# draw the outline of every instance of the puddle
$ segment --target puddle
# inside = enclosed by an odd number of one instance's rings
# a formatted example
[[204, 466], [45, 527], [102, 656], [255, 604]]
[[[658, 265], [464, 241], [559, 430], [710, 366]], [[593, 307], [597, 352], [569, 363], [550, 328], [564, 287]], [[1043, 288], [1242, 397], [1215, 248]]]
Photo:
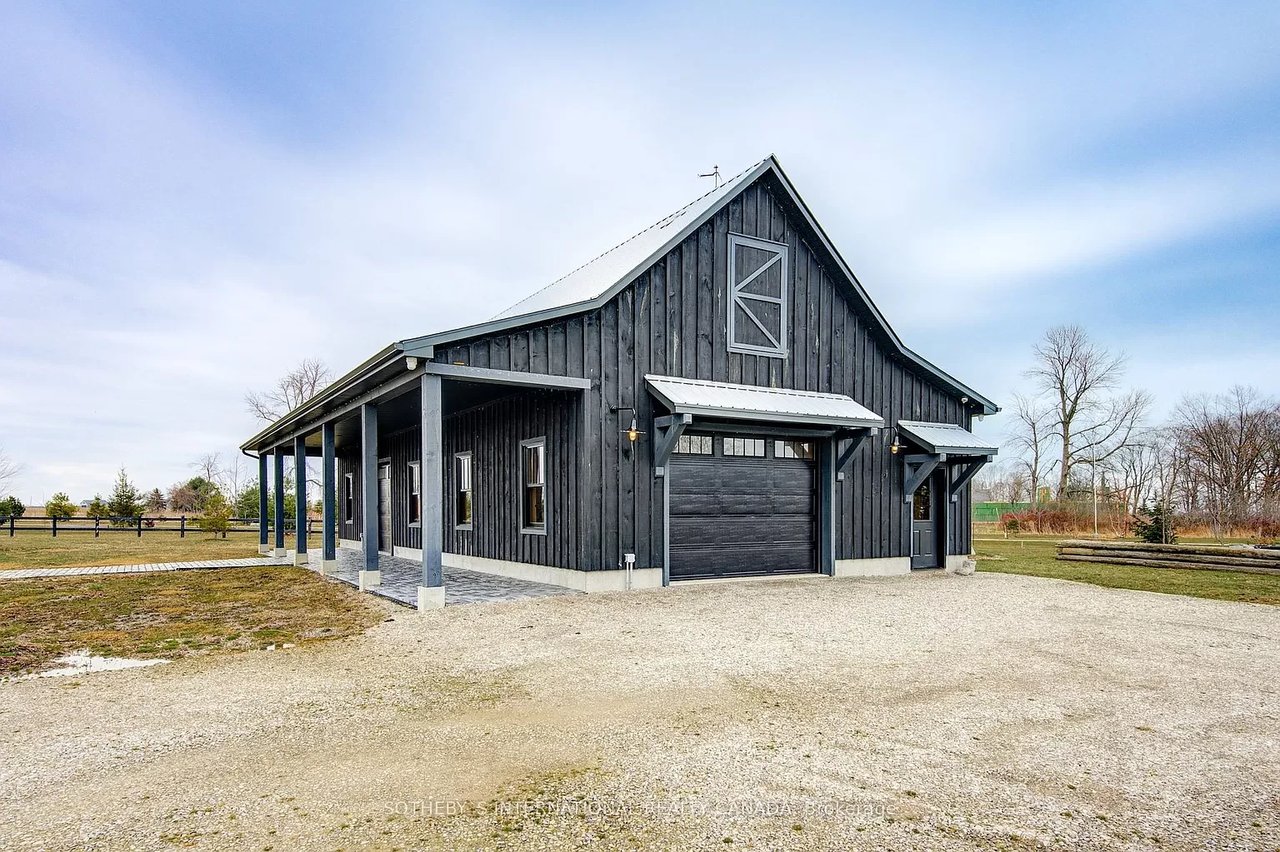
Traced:
[[171, 662], [166, 659], [151, 659], [147, 660], [90, 655], [87, 651], [61, 657], [56, 660], [58, 667], [31, 674], [21, 676], [13, 679], [25, 679], [82, 675], [91, 673], [151, 666]]

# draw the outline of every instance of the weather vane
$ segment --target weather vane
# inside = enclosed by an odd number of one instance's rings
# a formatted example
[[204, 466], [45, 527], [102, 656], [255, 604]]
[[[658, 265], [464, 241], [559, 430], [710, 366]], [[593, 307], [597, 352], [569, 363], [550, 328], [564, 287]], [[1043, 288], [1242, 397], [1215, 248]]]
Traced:
[[713, 166], [713, 171], [709, 173], [700, 174], [697, 176], [701, 178], [712, 177], [714, 180], [716, 189], [720, 188], [722, 181], [718, 165], [719, 164]]

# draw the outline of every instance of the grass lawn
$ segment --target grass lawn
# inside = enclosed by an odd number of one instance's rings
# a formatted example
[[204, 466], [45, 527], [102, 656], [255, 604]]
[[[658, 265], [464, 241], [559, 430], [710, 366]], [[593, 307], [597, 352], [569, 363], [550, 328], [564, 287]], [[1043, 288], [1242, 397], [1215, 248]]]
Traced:
[[1178, 569], [1056, 561], [1056, 539], [1038, 538], [999, 540], [981, 539], [974, 540], [979, 570], [1046, 577], [1084, 582], [1107, 587], [1139, 590], [1223, 600], [1280, 605], [1280, 577], [1225, 571]]
[[385, 616], [367, 597], [342, 584], [325, 580], [308, 570], [289, 567], [257, 567], [144, 575], [0, 581], [0, 676], [41, 669], [58, 656], [82, 650], [102, 655], [136, 658], [169, 658], [216, 650], [242, 650], [283, 642], [298, 643], [359, 633]]
[[[0, 533], [0, 569], [37, 568], [120, 565], [161, 562], [258, 557], [258, 538], [256, 533], [232, 533], [225, 539], [211, 537], [205, 533], [194, 532], [181, 539], [176, 533], [144, 532], [142, 538], [127, 532], [104, 533], [98, 539], [88, 532], [66, 532], [54, 538], [48, 531], [19, 531], [13, 538]], [[319, 536], [308, 538], [309, 547], [319, 548]], [[289, 537], [286, 545], [292, 546], [293, 539]]]

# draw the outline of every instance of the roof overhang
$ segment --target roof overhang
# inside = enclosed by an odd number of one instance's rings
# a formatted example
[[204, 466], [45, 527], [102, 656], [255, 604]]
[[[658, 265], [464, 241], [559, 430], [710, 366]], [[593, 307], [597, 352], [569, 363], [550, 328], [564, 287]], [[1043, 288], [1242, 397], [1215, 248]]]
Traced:
[[428, 345], [419, 345], [411, 341], [401, 341], [387, 346], [338, 379], [315, 395], [243, 443], [240, 448], [243, 452], [259, 451], [286, 443], [300, 429], [349, 403], [376, 388], [403, 375], [406, 370], [406, 358], [414, 357], [426, 362], [433, 356], [433, 348]]
[[815, 425], [840, 428], [882, 428], [884, 419], [846, 395], [754, 386], [647, 374], [645, 380], [652, 394], [673, 414], [687, 414], [697, 419], [766, 422], [781, 425]]
[[900, 420], [897, 424], [897, 429], [912, 442], [928, 453], [950, 456], [995, 456], [999, 448], [988, 446], [977, 436], [960, 426], [948, 423]]

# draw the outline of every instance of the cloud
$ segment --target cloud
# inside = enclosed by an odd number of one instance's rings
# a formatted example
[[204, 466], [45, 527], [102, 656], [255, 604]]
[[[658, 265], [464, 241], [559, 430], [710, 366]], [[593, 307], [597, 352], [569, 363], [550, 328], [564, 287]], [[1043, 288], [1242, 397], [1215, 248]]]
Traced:
[[[760, 6], [734, 17], [673, 3], [637, 10], [579, 10], [573, 16], [491, 7], [381, 10], [337, 57], [283, 49], [292, 64], [286, 74], [245, 46], [236, 28], [211, 13], [196, 34], [164, 30], [154, 11], [71, 17], [48, 5], [8, 6], [0, 14], [0, 127], [0, 356], [0, 434], [8, 452], [29, 465], [19, 493], [67, 490], [75, 497], [106, 489], [120, 463], [145, 487], [173, 482], [203, 452], [229, 449], [258, 428], [241, 401], [305, 355], [320, 355], [340, 373], [389, 341], [486, 318], [705, 190], [695, 175], [717, 162], [727, 174], [776, 151], [849, 261], [906, 339], [980, 389], [1011, 387], [1047, 304], [1088, 297], [1045, 282], [1075, 281], [1159, 249], [1257, 221], [1277, 209], [1275, 150], [1225, 123], [1185, 144], [1183, 127], [1265, 90], [1278, 74], [1264, 14], [1190, 15], [1185, 10], [980, 14], [934, 9], [796, 7], [781, 17]], [[1232, 344], [1204, 377], [1258, 353]], [[284, 19], [266, 16], [262, 41], [290, 41]], [[1222, 47], [1183, 61], [1198, 35]]]

